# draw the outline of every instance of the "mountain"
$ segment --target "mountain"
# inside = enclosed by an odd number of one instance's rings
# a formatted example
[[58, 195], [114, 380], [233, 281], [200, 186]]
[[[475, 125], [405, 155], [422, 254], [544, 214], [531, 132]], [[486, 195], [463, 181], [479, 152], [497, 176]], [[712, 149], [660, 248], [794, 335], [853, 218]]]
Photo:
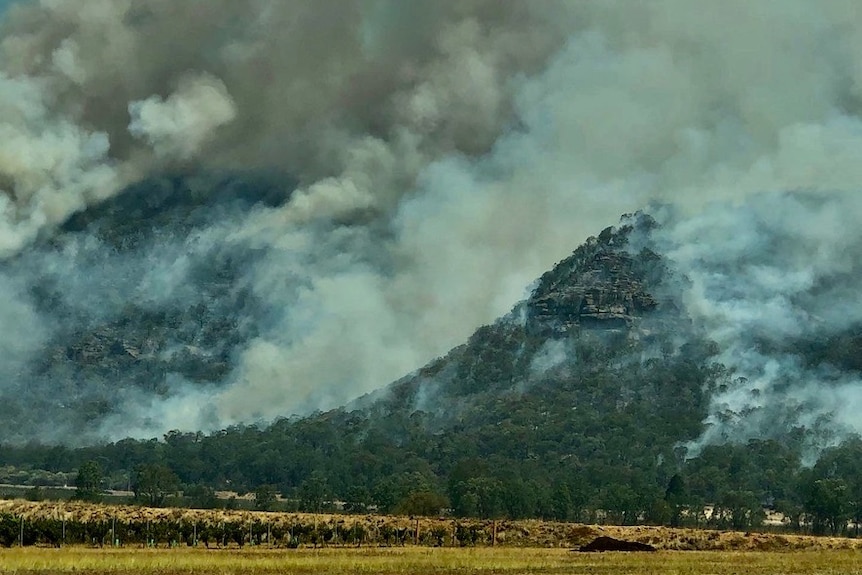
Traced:
[[[334, 494], [390, 492], [396, 502], [417, 486], [441, 490], [441, 482], [488, 477], [494, 489], [501, 469], [527, 493], [539, 484], [543, 490], [564, 489], [572, 482], [617, 484], [620, 477], [654, 486], [665, 485], [683, 460], [678, 444], [696, 439], [701, 432], [710, 390], [724, 373], [708, 361], [715, 350], [697, 334], [683, 313], [665, 260], [647, 246], [649, 233], [656, 224], [649, 216], [637, 214], [588, 241], [538, 280], [531, 296], [500, 320], [477, 330], [468, 342], [388, 387], [353, 402], [350, 406], [305, 418], [281, 420], [265, 428], [233, 428], [213, 435], [170, 433], [162, 444], [127, 440], [104, 447], [81, 449], [67, 455], [72, 461], [99, 451], [113, 474], [126, 474], [139, 462], [164, 461], [185, 483], [250, 489], [261, 483], [275, 484], [285, 492], [301, 488], [312, 477], [325, 476]], [[163, 347], [166, 320], [156, 321], [141, 313], [129, 313], [125, 324], [100, 325], [68, 344], [62, 359], [90, 372], [123, 370], [132, 360], [143, 374], [148, 370], [141, 333], [147, 333], [152, 346]], [[194, 316], [202, 328], [209, 326], [205, 313]], [[41, 465], [57, 471], [64, 467], [63, 461]], [[455, 500], [456, 508], [479, 504]]]
[[[623, 224], [592, 238], [539, 279], [530, 297], [502, 319], [475, 332], [468, 342], [379, 393], [367, 407], [359, 409], [382, 421], [396, 413], [407, 413], [435, 430], [489, 425], [488, 438], [499, 434], [491, 431], [513, 420], [529, 421], [535, 429], [528, 444], [554, 442], [559, 453], [536, 455], [568, 458], [593, 436], [616, 436], [645, 441], [647, 445], [626, 446], [652, 458], [671, 455], [673, 444], [698, 437], [710, 389], [720, 375], [708, 362], [715, 349], [695, 331], [683, 313], [669, 271], [662, 257], [644, 245], [633, 251], [632, 235], [643, 239], [656, 223], [646, 214], [626, 217]], [[641, 431], [613, 428], [615, 417], [618, 425], [642, 425]], [[660, 437], [646, 437], [655, 431]]]
[[230, 375], [238, 348], [257, 335], [266, 311], [250, 282], [251, 270], [261, 258], [261, 250], [212, 238], [214, 225], [227, 226], [256, 209], [276, 208], [287, 199], [290, 187], [281, 176], [222, 174], [196, 177], [170, 176], [148, 179], [127, 189], [122, 195], [72, 217], [55, 234], [15, 257], [0, 263], [0, 276], [12, 286], [0, 312], [9, 327], [34, 336], [17, 345], [4, 340], [5, 348], [19, 352], [9, 353], [0, 370], [6, 370], [7, 382], [0, 390], [0, 415], [7, 424], [2, 440], [24, 441], [36, 438], [67, 442], [93, 442], [105, 437], [101, 430], [112, 417], [129, 422], [133, 407], [176, 395], [177, 386], [210, 390]]
[[[166, 429], [163, 419], [171, 419], [178, 428], [212, 427], [221, 421], [185, 420], [183, 402], [204, 403], [244, 378], [242, 355], [261, 339], [271, 341], [273, 331], [286, 327], [302, 338], [302, 291], [309, 280], [279, 267], [277, 279], [262, 282], [274, 267], [272, 241], [261, 246], [252, 239], [238, 239], [258, 212], [277, 209], [290, 199], [291, 187], [280, 176], [223, 175], [162, 177], [141, 182], [111, 200], [73, 216], [57, 233], [0, 266], [0, 272], [16, 286], [6, 306], [24, 307], [14, 314], [21, 328], [34, 334], [18, 355], [3, 363], [8, 383], [0, 389], [0, 416], [8, 423], [0, 438], [10, 443], [38, 439], [83, 444], [103, 441], [105, 436], [143, 436]], [[377, 404], [357, 401], [372, 411], [405, 411], [426, 414], [432, 427], [442, 427], [488, 398], [507, 401], [536, 389], [560, 390], [572, 388], [571, 406], [587, 401], [571, 383], [600, 369], [629, 373], [632, 365], [679, 357], [679, 345], [694, 335], [683, 316], [680, 294], [662, 257], [649, 246], [653, 219], [639, 214], [591, 239], [537, 281], [531, 296], [498, 322], [481, 328], [464, 345], [372, 397], [382, 397]], [[632, 382], [601, 393], [640, 396], [648, 384]], [[286, 389], [275, 381], [274, 393], [287, 396], [301, 384]], [[672, 439], [689, 440], [697, 436], [696, 430]], [[267, 288], [274, 282], [286, 304]], [[285, 312], [301, 317], [273, 321]], [[704, 419], [701, 407], [693, 418]]]
[[[455, 515], [490, 517], [551, 517], [592, 521], [604, 512], [617, 522], [682, 522], [682, 508], [715, 504], [714, 525], [744, 528], [759, 524], [763, 506], [779, 507], [797, 521], [806, 509], [824, 530], [829, 523], [827, 511], [812, 506], [822, 499], [811, 492], [840, 489], [849, 510], [862, 492], [853, 456], [862, 446], [854, 436], [821, 452], [819, 461], [810, 470], [802, 463], [819, 428], [777, 427], [771, 437], [703, 443], [715, 416], [715, 398], [745, 383], [737, 370], [721, 363], [722, 349], [688, 313], [685, 300], [692, 283], [660, 249], [662, 229], [651, 216], [638, 212], [587, 241], [536, 281], [529, 296], [496, 322], [479, 328], [464, 344], [396, 382], [334, 410], [278, 420], [265, 426], [234, 426], [212, 434], [170, 432], [161, 440], [127, 440], [84, 448], [32, 445], [0, 447], [0, 460], [9, 474], [34, 478], [64, 478], [88, 461], [100, 461], [106, 484], [118, 487], [160, 474], [191, 493], [209, 489], [248, 491], [267, 486], [279, 490], [294, 506], [315, 511], [338, 499], [354, 512], [372, 506], [388, 512], [433, 513], [445, 506]], [[810, 334], [786, 342], [783, 350], [796, 350], [810, 364], [852, 370], [853, 333], [823, 339]], [[105, 346], [91, 333], [94, 369], [105, 369], [100, 353], [116, 357], [133, 356], [126, 346]], [[130, 325], [115, 331], [128, 343], [141, 328]], [[155, 319], [150, 338], [172, 332]], [[67, 354], [64, 359], [89, 370], [86, 358]], [[199, 327], [208, 326], [207, 314], [198, 313]], [[111, 333], [103, 324], [94, 333]], [[747, 416], [733, 411], [728, 418]], [[146, 315], [129, 315], [137, 322]]]

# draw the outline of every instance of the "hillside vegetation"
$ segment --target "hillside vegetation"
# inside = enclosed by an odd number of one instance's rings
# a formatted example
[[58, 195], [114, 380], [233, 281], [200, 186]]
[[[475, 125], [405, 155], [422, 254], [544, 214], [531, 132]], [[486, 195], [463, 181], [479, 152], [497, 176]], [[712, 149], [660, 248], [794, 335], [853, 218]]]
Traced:
[[[184, 491], [185, 504], [204, 508], [226, 505], [213, 496], [216, 489], [255, 493], [258, 508], [323, 512], [339, 504], [345, 511], [504, 519], [538, 518], [593, 522], [599, 517], [617, 524], [699, 525], [747, 530], [762, 523], [765, 507], [781, 511], [792, 529], [838, 534], [862, 518], [862, 441], [854, 437], [819, 453], [813, 467], [811, 446], [818, 429], [795, 428], [776, 432], [770, 438], [690, 449], [704, 432], [712, 392], [728, 387], [737, 376], [716, 360], [717, 347], [682, 312], [680, 285], [685, 282], [651, 244], [655, 221], [638, 213], [591, 239], [539, 279], [530, 297], [494, 324], [479, 328], [467, 342], [402, 380], [342, 408], [302, 418], [283, 419], [266, 426], [236, 426], [211, 434], [171, 432], [159, 440], [128, 440], [85, 448], [38, 445], [0, 446], [0, 463], [21, 477], [82, 477], [82, 468], [90, 471], [84, 498], [97, 499], [101, 488], [131, 488], [140, 502], [162, 506], [174, 492]], [[856, 350], [851, 335], [830, 346], [836, 365]], [[813, 358], [822, 343], [793, 341], [786, 344]], [[715, 507], [709, 518], [701, 512], [707, 504]]]

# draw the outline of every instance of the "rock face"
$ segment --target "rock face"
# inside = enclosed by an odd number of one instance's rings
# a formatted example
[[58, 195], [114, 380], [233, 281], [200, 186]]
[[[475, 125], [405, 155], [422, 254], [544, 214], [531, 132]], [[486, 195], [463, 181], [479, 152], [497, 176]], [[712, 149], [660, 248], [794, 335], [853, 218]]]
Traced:
[[643, 314], [656, 308], [659, 302], [646, 290], [647, 276], [660, 259], [655, 253], [645, 248], [636, 253], [629, 251], [629, 237], [635, 226], [625, 225], [617, 229], [608, 228], [596, 238], [591, 238], [569, 257], [543, 276], [527, 305], [527, 328], [531, 334], [544, 337], [563, 337], [582, 329], [622, 330], [631, 327]]
[[38, 365], [35, 373], [48, 381], [66, 380], [91, 389], [98, 386], [106, 395], [124, 389], [138, 389], [158, 393], [166, 393], [166, 376], [175, 374], [191, 382], [214, 382], [228, 374], [231, 349], [240, 343], [243, 336], [239, 331], [236, 319], [226, 315], [220, 317], [218, 309], [208, 309], [198, 304], [186, 309], [176, 309], [154, 313], [130, 306], [121, 318], [68, 333], [60, 333]]

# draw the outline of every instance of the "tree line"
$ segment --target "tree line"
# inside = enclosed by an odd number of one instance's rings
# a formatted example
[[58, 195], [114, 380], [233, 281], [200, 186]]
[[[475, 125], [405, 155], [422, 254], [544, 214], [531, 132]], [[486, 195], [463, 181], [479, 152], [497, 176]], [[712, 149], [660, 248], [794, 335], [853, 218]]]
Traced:
[[[698, 457], [685, 460], [680, 467], [661, 473], [661, 465], [648, 471], [631, 466], [613, 468], [604, 463], [531, 460], [463, 458], [446, 470], [446, 476], [438, 475], [430, 465], [412, 458], [391, 460], [379, 476], [361, 472], [360, 462], [373, 454], [361, 451], [343, 460], [335, 456], [294, 483], [278, 482], [283, 476], [253, 474], [258, 470], [251, 461], [241, 478], [245, 483], [228, 478], [213, 482], [188, 472], [197, 468], [190, 445], [202, 450], [205, 443], [201, 434], [171, 434], [161, 442], [132, 442], [149, 456], [132, 461], [129, 479], [107, 454], [118, 445], [78, 450], [30, 446], [34, 451], [55, 457], [62, 450], [71, 465], [75, 457], [85, 458], [77, 467], [76, 498], [98, 502], [107, 487], [132, 487], [135, 501], [146, 506], [178, 505], [201, 508], [232, 507], [236, 501], [217, 497], [216, 491], [230, 487], [238, 493], [253, 493], [252, 504], [258, 510], [392, 514], [507, 519], [537, 518], [564, 521], [711, 527], [745, 530], [761, 527], [769, 510], [784, 515], [789, 531], [855, 535], [862, 520], [862, 439], [854, 437], [822, 452], [814, 466], [803, 466], [798, 449], [773, 439], [706, 447]], [[239, 428], [220, 437], [240, 434], [250, 439], [268, 431]], [[181, 448], [183, 466], [171, 467], [172, 450]], [[291, 462], [282, 458], [268, 463], [290, 473]], [[259, 441], [249, 441], [247, 452], [259, 450]], [[121, 477], [125, 485], [116, 484]]]

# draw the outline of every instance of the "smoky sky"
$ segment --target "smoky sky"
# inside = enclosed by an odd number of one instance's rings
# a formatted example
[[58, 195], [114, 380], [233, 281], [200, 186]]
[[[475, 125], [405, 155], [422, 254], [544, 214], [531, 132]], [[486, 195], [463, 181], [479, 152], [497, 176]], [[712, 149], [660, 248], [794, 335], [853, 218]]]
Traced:
[[[614, 2], [174, 0], [46, 0], [13, 4], [0, 24], [0, 278], [4, 393], [25, 413], [45, 413], [34, 433], [49, 438], [63, 428], [63, 405], [94, 405], [86, 436], [154, 435], [170, 428], [208, 429], [332, 407], [392, 381], [447, 351], [526, 296], [526, 286], [590, 234], [649, 204], [670, 205], [666, 249], [682, 272], [693, 276], [688, 311], [714, 335], [731, 366], [771, 381], [794, 366], [793, 357], [743, 353], [742, 335], [840, 324], [858, 309], [852, 297], [854, 214], [859, 213], [862, 140], [862, 24], [854, 2]], [[158, 384], [108, 387], [91, 387], [86, 373], [62, 374], [62, 354], [104, 346], [129, 313], [148, 318], [151, 332], [117, 343], [140, 355], [205, 357], [217, 372], [157, 372]], [[830, 386], [821, 413], [855, 392], [853, 381]], [[71, 352], [58, 352], [65, 337], [83, 341]], [[736, 422], [739, 433], [759, 434], [758, 425]], [[177, 338], [159, 320], [170, 315], [172, 328], [190, 334]], [[798, 315], [764, 314], [764, 304]], [[195, 329], [193, 306], [206, 310]], [[805, 203], [783, 192], [805, 190]], [[210, 330], [217, 316], [231, 321]]]

